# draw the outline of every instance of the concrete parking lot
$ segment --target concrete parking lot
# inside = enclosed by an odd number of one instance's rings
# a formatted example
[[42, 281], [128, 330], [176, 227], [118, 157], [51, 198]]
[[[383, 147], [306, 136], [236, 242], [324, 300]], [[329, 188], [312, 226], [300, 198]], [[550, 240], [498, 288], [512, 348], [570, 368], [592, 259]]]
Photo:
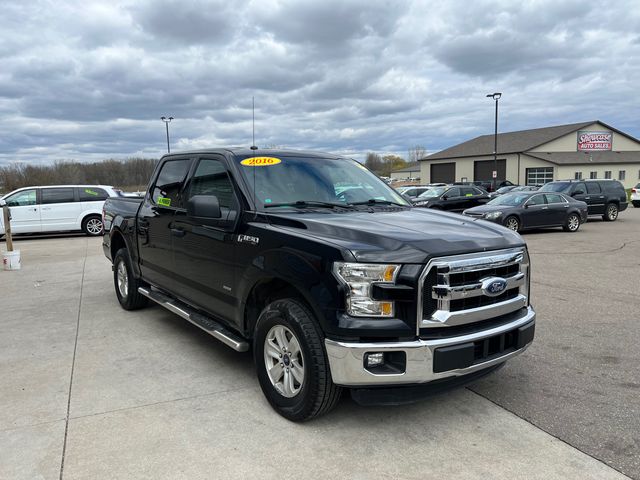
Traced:
[[23, 270], [0, 273], [0, 479], [219, 478], [407, 478], [511, 478], [640, 479], [640, 287], [637, 281], [640, 264], [640, 209], [631, 208], [612, 224], [591, 220], [574, 235], [558, 230], [524, 233], [533, 261], [533, 302], [539, 315], [536, 340], [530, 349], [495, 374], [473, 385], [406, 407], [362, 408], [345, 397], [333, 413], [306, 424], [291, 424], [272, 411], [258, 387], [250, 354], [237, 354], [182, 319], [156, 306], [132, 313], [121, 310], [114, 296], [110, 266], [101, 251], [100, 239], [77, 236], [20, 239], [14, 243], [22, 252]]

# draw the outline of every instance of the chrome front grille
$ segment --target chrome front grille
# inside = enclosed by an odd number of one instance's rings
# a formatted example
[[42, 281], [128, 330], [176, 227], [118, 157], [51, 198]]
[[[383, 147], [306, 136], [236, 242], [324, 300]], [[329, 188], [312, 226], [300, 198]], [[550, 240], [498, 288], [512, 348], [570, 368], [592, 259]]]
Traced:
[[[525, 248], [504, 250], [438, 258], [429, 262], [420, 279], [420, 301], [418, 305], [418, 333], [421, 328], [456, 326], [488, 320], [516, 311], [528, 304], [529, 259]], [[494, 281], [505, 287], [499, 292], [489, 292], [488, 285]]]

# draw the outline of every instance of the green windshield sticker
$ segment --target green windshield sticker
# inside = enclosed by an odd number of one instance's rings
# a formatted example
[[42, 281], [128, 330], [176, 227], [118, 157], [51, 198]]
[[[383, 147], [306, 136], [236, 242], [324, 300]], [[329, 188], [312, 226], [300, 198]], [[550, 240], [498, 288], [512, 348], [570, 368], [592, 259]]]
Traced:
[[98, 196], [98, 193], [90, 189], [84, 189], [84, 192], [89, 195], [96, 196]]
[[171, 200], [170, 198], [162, 197], [158, 197], [157, 202], [158, 205], [164, 206], [168, 207], [171, 206]]

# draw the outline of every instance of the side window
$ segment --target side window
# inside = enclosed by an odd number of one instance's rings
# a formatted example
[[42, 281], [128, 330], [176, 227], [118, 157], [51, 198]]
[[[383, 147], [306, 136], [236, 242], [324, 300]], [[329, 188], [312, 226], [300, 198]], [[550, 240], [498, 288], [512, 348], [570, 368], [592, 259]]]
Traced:
[[17, 192], [6, 199], [6, 202], [9, 207], [36, 205], [36, 190], [34, 189]]
[[472, 188], [466, 187], [462, 187], [461, 189], [460, 187], [461, 195], [462, 196], [467, 197], [472, 196], [474, 195], [474, 191]]
[[547, 203], [551, 204], [556, 203], [565, 203], [565, 201], [560, 195], [554, 194], [545, 194]]
[[232, 184], [224, 165], [220, 160], [202, 159], [198, 165], [190, 184], [188, 198], [190, 198], [195, 195], [215, 195], [218, 199], [221, 209], [232, 209], [234, 196]]
[[545, 200], [543, 195], [534, 195], [527, 201], [527, 205], [541, 205], [545, 204]]
[[71, 188], [42, 188], [42, 197], [41, 204], [49, 204], [70, 203], [75, 201], [74, 188], [70, 187]]
[[152, 202], [160, 206], [177, 208], [181, 207], [180, 196], [180, 192], [190, 164], [190, 160], [186, 159], [168, 161], [162, 166], [152, 192]]
[[459, 197], [460, 195], [460, 189], [458, 188], [451, 188], [446, 192], [446, 196], [449, 198], [454, 197]]
[[79, 197], [80, 201], [84, 202], [95, 201], [102, 201], [107, 199], [108, 195], [106, 191], [102, 189], [98, 188], [86, 187], [79, 187], [78, 189], [79, 193]]
[[573, 191], [574, 192], [581, 191], [584, 193], [588, 192], [587, 191], [586, 186], [584, 182], [578, 182], [580, 183], [576, 183], [574, 188]]
[[477, 188], [473, 188], [473, 194], [476, 195], [483, 195], [483, 192]]
[[586, 182], [587, 192], [589, 194], [597, 194], [601, 192], [600, 185], [596, 182], [588, 182], [587, 184]]

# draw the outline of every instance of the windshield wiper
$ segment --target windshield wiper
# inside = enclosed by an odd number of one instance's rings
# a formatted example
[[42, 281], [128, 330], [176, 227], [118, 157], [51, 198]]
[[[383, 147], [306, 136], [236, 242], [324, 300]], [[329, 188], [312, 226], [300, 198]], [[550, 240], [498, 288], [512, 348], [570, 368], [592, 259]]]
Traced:
[[351, 209], [350, 205], [343, 204], [339, 203], [327, 202], [311, 200], [297, 200], [299, 201], [292, 202], [272, 203], [264, 204], [264, 208], [283, 207], [306, 208], [310, 207], [313, 208], [334, 208], [336, 207], [346, 209]]
[[349, 205], [386, 205], [405, 206], [409, 206], [387, 200], [384, 200], [372, 198], [366, 201], [354, 202], [349, 203]]

